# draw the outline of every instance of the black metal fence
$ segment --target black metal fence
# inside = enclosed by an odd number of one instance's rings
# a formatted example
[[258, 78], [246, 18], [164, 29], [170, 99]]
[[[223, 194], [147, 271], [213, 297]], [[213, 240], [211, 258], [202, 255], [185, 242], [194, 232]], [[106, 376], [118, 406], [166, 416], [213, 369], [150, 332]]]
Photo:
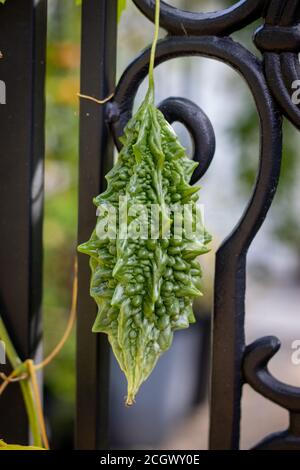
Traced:
[[[40, 318], [41, 314], [42, 282], [42, 242], [44, 151], [44, 88], [45, 66], [46, 24], [47, 19], [46, 0], [37, 3], [31, 0], [13, 0], [0, 8], [0, 48], [2, 55], [0, 62], [0, 76], [6, 87], [6, 105], [0, 105], [0, 132], [1, 136], [0, 165], [0, 238], [0, 308], [19, 353], [22, 358], [34, 357], [38, 352], [41, 336]], [[28, 424], [19, 387], [11, 387], [1, 398], [0, 407], [0, 435], [5, 435], [10, 442], [26, 442], [28, 438]]]
[[[255, 391], [290, 411], [290, 425], [287, 431], [268, 437], [255, 448], [266, 449], [300, 449], [300, 389], [278, 382], [268, 371], [268, 362], [279, 349], [280, 341], [273, 337], [262, 338], [247, 347], [244, 330], [247, 251], [265, 219], [275, 194], [280, 173], [282, 115], [300, 129], [300, 108], [291, 99], [293, 83], [300, 78], [298, 53], [300, 49], [300, 0], [241, 0], [226, 10], [215, 13], [192, 13], [181, 11], [163, 2], [161, 8], [161, 26], [169, 33], [158, 45], [156, 65], [175, 57], [195, 55], [218, 59], [238, 71], [247, 84], [254, 98], [260, 120], [260, 159], [255, 190], [244, 214], [231, 235], [223, 242], [216, 255], [215, 296], [213, 319], [210, 449], [239, 449], [242, 386], [247, 382]], [[0, 165], [0, 224], [1, 230], [0, 259], [1, 273], [0, 292], [1, 310], [23, 358], [37, 354], [41, 334], [40, 325], [42, 246], [41, 231], [43, 208], [44, 75], [46, 31], [46, 0], [10, 0], [0, 12], [0, 48], [4, 55], [0, 62], [0, 75], [7, 85], [7, 105], [0, 107], [1, 154]], [[144, 51], [127, 69], [115, 89], [117, 0], [82, 0], [82, 23], [81, 91], [103, 99], [115, 90], [113, 99], [105, 106], [101, 107], [92, 102], [82, 101], [80, 113], [80, 148], [79, 243], [87, 239], [94, 225], [94, 211], [89, 201], [103, 188], [105, 174], [113, 163], [113, 139], [119, 148], [118, 138], [131, 115], [134, 97], [148, 69], [149, 50]], [[77, 342], [77, 414], [76, 449], [108, 449], [109, 357], [107, 339], [102, 335], [90, 335], [91, 321], [97, 310], [88, 293], [90, 273], [86, 257], [80, 257]], [[214, 151], [214, 135], [212, 127], [197, 106], [183, 99], [169, 99], [160, 105], [168, 120], [183, 122], [194, 138], [196, 160], [201, 153], [202, 170], [197, 179], [207, 170]], [[28, 428], [18, 391], [12, 386], [1, 400], [0, 436], [4, 431], [8, 439], [21, 442], [27, 440]], [[240, 44], [229, 38], [232, 33], [260, 18], [262, 25], [254, 34], [254, 42], [264, 58], [260, 60]], [[133, 0], [142, 13], [153, 21], [155, 0]]]

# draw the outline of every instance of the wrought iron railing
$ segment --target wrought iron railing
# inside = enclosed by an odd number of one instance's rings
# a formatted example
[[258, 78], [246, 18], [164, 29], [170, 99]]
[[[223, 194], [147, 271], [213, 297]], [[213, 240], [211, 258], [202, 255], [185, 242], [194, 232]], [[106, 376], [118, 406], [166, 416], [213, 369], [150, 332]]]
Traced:
[[[299, 127], [300, 108], [292, 102], [292, 84], [300, 75], [298, 53], [300, 46], [300, 36], [297, 24], [300, 19], [300, 2], [293, 0], [243, 0], [225, 10], [214, 13], [198, 13], [182, 11], [162, 1], [161, 10], [161, 25], [168, 33], [165, 39], [161, 40], [157, 48], [156, 65], [176, 57], [199, 55], [220, 60], [236, 70], [246, 82], [254, 98], [260, 120], [260, 158], [255, 189], [243, 216], [229, 237], [223, 242], [216, 255], [216, 264], [213, 324], [213, 358], [212, 362], [210, 444], [210, 449], [238, 449], [240, 437], [241, 397], [243, 385], [247, 383], [262, 395], [290, 411], [290, 426], [288, 431], [267, 437], [257, 448], [300, 448], [300, 390], [280, 383], [268, 372], [267, 363], [279, 348], [279, 340], [272, 337], [260, 339], [246, 348], [245, 339], [245, 295], [247, 251], [266, 217], [276, 192], [280, 171], [282, 147], [282, 114]], [[183, 98], [170, 98], [161, 103], [160, 108], [170, 122], [178, 121], [185, 125], [195, 141], [194, 160], [201, 160], [200, 170], [194, 176], [194, 181], [198, 180], [207, 170], [214, 154], [215, 141], [213, 128], [203, 111], [193, 103]], [[116, 145], [121, 147], [118, 139], [131, 115], [134, 99], [140, 84], [147, 74], [149, 55], [149, 48], [133, 61], [125, 71], [117, 86], [114, 98], [106, 107], [106, 115], [102, 121], [107, 120]], [[264, 56], [262, 61], [239, 43], [230, 38], [230, 34], [250, 24], [261, 17], [262, 26], [254, 33], [254, 43]], [[142, 13], [153, 22], [155, 0], [133, 0]], [[112, 2], [102, 2], [101, 10], [107, 15]], [[107, 400], [107, 385], [102, 383], [103, 390], [102, 399]], [[114, 85], [110, 84], [102, 93], [112, 91]], [[93, 8], [86, 1], [85, 9]]]

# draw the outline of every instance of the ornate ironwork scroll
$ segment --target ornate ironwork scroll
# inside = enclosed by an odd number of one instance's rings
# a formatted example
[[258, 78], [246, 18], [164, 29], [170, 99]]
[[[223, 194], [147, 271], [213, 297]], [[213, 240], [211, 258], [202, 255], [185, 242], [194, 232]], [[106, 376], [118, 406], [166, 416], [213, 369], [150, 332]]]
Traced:
[[[261, 144], [256, 186], [246, 209], [238, 224], [219, 249], [216, 256], [215, 292], [213, 322], [213, 350], [211, 396], [211, 420], [210, 449], [238, 449], [240, 434], [240, 407], [243, 384], [248, 383], [260, 394], [290, 411], [290, 426], [288, 430], [274, 436], [269, 436], [255, 448], [276, 449], [300, 449], [300, 389], [280, 383], [268, 372], [267, 363], [279, 348], [279, 340], [271, 337], [261, 339], [246, 348], [244, 331], [245, 307], [246, 263], [248, 249], [265, 219], [276, 191], [280, 173], [282, 147], [281, 140], [282, 115], [286, 116], [296, 127], [300, 128], [300, 108], [291, 101], [292, 83], [300, 77], [298, 54], [300, 47], [300, 35], [298, 27], [300, 20], [300, 0], [242, 0], [227, 9], [213, 13], [195, 13], [183, 11], [162, 2], [161, 11], [161, 25], [169, 35], [160, 42], [157, 50], [156, 65], [175, 57], [188, 56], [202, 56], [220, 60], [239, 72], [247, 84], [254, 98], [260, 122], [260, 136]], [[215, 140], [213, 128], [204, 112], [191, 102], [182, 98], [170, 98], [161, 103], [160, 108], [170, 122], [179, 121], [185, 125], [195, 141], [194, 159], [201, 162], [200, 169], [194, 176], [194, 181], [198, 180], [207, 170], [214, 154]], [[148, 72], [149, 50], [148, 48], [125, 71], [118, 85], [114, 99], [107, 107], [107, 117], [117, 146], [120, 147], [119, 138], [132, 113], [133, 102], [139, 86]], [[230, 34], [260, 18], [263, 25], [255, 32], [254, 41], [263, 56], [262, 61], [244, 47], [230, 38]], [[155, 0], [133, 0], [141, 12], [153, 21]]]

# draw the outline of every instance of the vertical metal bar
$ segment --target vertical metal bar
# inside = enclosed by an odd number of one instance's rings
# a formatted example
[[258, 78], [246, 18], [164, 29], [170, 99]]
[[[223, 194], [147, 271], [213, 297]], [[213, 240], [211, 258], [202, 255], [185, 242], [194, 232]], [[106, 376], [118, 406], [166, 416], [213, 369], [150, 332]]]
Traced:
[[[79, 255], [79, 286], [78, 309], [77, 338], [77, 404], [76, 449], [107, 449], [109, 366], [109, 350], [106, 336], [93, 334], [91, 330], [96, 313], [96, 305], [89, 295], [90, 271], [87, 257]], [[82, 7], [82, 40], [81, 63], [81, 92], [101, 99], [113, 92], [115, 86], [117, 19], [117, 0], [83, 0]], [[113, 164], [113, 143], [105, 119], [105, 107], [86, 100], [81, 100], [80, 113], [80, 150], [79, 179], [79, 218], [78, 239], [79, 243], [88, 240], [95, 225], [96, 217], [95, 209], [92, 203], [92, 198], [103, 190], [105, 182], [104, 176]]]
[[[11, 0], [0, 6], [0, 48], [2, 55], [0, 62], [0, 78], [6, 85], [6, 104], [0, 104], [0, 280], [0, 310], [19, 353], [23, 359], [35, 356], [41, 341], [42, 256], [43, 185], [44, 151], [44, 101], [45, 55], [47, 19], [47, 0]], [[11, 385], [0, 399], [0, 436], [11, 442], [28, 443], [28, 424], [20, 391], [18, 385]]]
[[239, 449], [240, 427], [242, 381], [242, 361], [245, 345], [244, 321], [245, 311], [245, 267], [246, 261], [244, 255], [237, 257], [233, 246], [229, 247], [223, 246], [216, 255], [215, 294], [212, 339], [213, 339], [212, 358], [212, 373], [210, 413], [211, 417], [210, 424], [210, 450], [235, 450]]

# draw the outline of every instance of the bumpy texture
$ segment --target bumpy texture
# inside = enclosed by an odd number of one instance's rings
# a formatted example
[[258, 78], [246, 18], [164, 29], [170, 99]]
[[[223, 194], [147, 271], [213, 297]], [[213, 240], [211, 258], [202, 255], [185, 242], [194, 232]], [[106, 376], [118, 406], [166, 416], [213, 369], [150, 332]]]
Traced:
[[[128, 229], [133, 228], [141, 214], [135, 215], [129, 214], [132, 207], [137, 204], [142, 204], [147, 208], [143, 215], [150, 222], [151, 205], [155, 204], [159, 205], [160, 215], [164, 221], [158, 239], [108, 238], [100, 239], [94, 231], [90, 240], [79, 247], [79, 251], [91, 255], [90, 263], [92, 272], [91, 294], [100, 309], [92, 331], [106, 333], [121, 368], [127, 377], [128, 385], [127, 405], [132, 404], [139, 387], [148, 377], [162, 353], [168, 350], [172, 342], [174, 331], [186, 328], [195, 321], [192, 306], [193, 299], [200, 294], [201, 269], [196, 257], [206, 252], [210, 236], [204, 231], [200, 242], [196, 236], [189, 240], [184, 232], [181, 240], [174, 238], [173, 214], [167, 211], [170, 205], [191, 204], [190, 216], [195, 227], [195, 213], [199, 187], [193, 187], [188, 183], [197, 164], [189, 159], [174, 132], [159, 110], [155, 108], [153, 95], [150, 90], [138, 111], [128, 124], [122, 139], [123, 147], [116, 164], [107, 176], [107, 190], [93, 201], [98, 208], [112, 204], [119, 214], [119, 196], [127, 197]], [[164, 226], [166, 230], [170, 222], [170, 237], [165, 237]], [[103, 215], [98, 217], [98, 224], [103, 219]]]

